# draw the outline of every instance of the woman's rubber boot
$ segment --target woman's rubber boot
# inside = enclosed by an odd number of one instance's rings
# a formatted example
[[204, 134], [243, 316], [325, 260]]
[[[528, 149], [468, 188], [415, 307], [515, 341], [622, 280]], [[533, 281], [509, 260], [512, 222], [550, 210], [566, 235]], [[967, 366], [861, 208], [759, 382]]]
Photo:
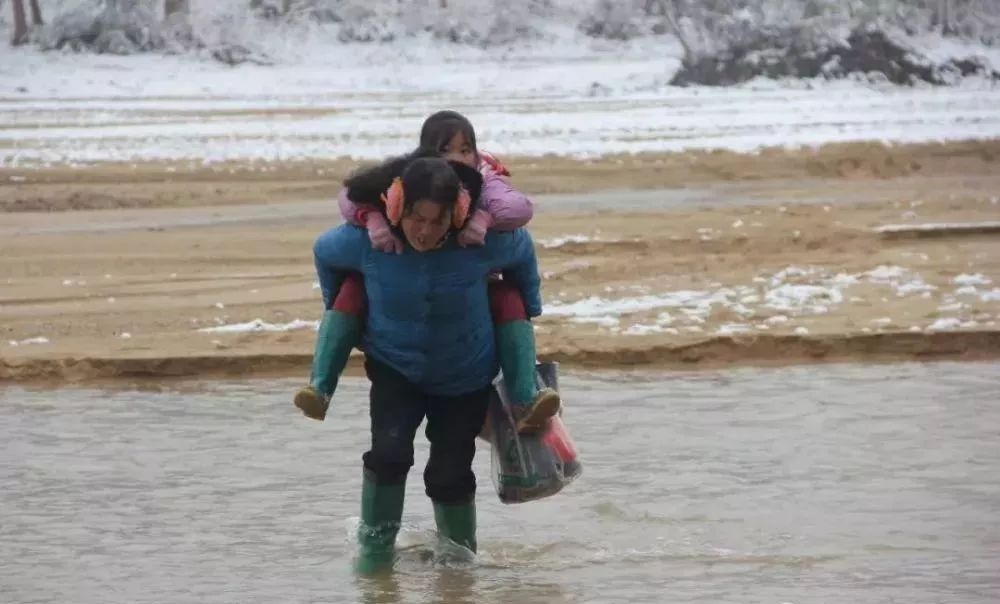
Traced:
[[433, 503], [436, 526], [439, 534], [454, 543], [466, 548], [474, 553], [477, 551], [476, 530], [476, 509], [474, 499], [467, 503], [453, 504]]
[[513, 320], [496, 326], [496, 335], [499, 360], [504, 378], [504, 383], [511, 401], [511, 409], [519, 433], [535, 432], [545, 427], [547, 421], [559, 412], [561, 405], [559, 393], [550, 388], [538, 388], [536, 380], [536, 352], [533, 326], [526, 320]]
[[297, 392], [294, 398], [294, 403], [307, 417], [322, 421], [325, 417], [331, 398], [336, 388], [339, 378], [347, 363], [352, 349], [359, 344], [362, 328], [362, 324], [359, 317], [336, 310], [326, 310], [323, 315], [318, 331], [312, 365], [310, 384]]
[[405, 484], [379, 485], [366, 470], [363, 480], [361, 508], [361, 518], [358, 528], [359, 551], [355, 563], [355, 570], [360, 574], [368, 575], [392, 568], [396, 537], [400, 528], [404, 502]]

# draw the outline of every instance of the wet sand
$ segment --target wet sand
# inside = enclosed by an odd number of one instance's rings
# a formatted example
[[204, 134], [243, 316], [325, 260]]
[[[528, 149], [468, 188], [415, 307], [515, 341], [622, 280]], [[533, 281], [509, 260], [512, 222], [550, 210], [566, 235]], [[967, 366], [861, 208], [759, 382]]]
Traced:
[[[547, 313], [536, 323], [541, 358], [597, 368], [659, 368], [852, 360], [976, 359], [1000, 357], [1000, 238], [991, 232], [907, 238], [887, 237], [872, 231], [882, 225], [997, 221], [1000, 217], [999, 142], [880, 149], [879, 161], [849, 169], [834, 159], [851, 145], [824, 148], [805, 157], [789, 153], [780, 161], [768, 155], [698, 154], [686, 158], [693, 167], [681, 189], [680, 155], [580, 162], [562, 159], [536, 160], [537, 171], [514, 161], [515, 182], [532, 191], [558, 191], [536, 196], [538, 211], [531, 227], [539, 254]], [[3, 175], [0, 202], [9, 211], [0, 215], [0, 381], [88, 380], [174, 376], [307, 375], [313, 334], [310, 329], [248, 333], [199, 331], [257, 320], [273, 326], [317, 319], [320, 311], [310, 247], [318, 232], [339, 220], [331, 198], [336, 180], [315, 183], [288, 165], [274, 172], [234, 173], [217, 195], [206, 194], [205, 172], [159, 172], [164, 166], [100, 167], [88, 170], [55, 170]], [[68, 191], [107, 190], [108, 204], [69, 204]], [[724, 158], [734, 167], [712, 177], [703, 163]], [[810, 174], [814, 165], [841, 167]]]
[[[766, 149], [754, 154], [719, 151], [625, 155], [612, 155], [588, 161], [555, 156], [502, 158], [514, 174], [517, 186], [528, 193], [584, 193], [613, 190], [653, 190], [694, 187], [713, 187], [728, 184], [740, 187], [759, 183], [802, 182], [809, 197], [817, 180], [872, 182], [878, 187], [887, 180], [912, 176], [924, 178], [956, 178], [992, 177], [1000, 160], [1000, 139], [939, 144], [934, 143], [887, 146], [874, 142], [828, 144], [811, 150]], [[197, 162], [104, 163], [91, 166], [60, 166], [32, 169], [0, 166], [0, 212], [89, 210], [98, 209], [180, 207], [293, 203], [330, 198], [345, 176], [362, 164], [342, 158], [323, 161], [216, 163], [205, 165]]]

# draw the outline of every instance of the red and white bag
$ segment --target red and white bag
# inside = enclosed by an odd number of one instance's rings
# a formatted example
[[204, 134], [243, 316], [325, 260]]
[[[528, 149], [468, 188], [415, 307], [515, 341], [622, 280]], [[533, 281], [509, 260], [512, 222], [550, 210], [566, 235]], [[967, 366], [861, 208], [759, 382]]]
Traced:
[[[575, 444], [560, 415], [553, 417], [542, 431], [532, 434], [518, 434], [509, 409], [509, 399], [501, 376], [495, 383], [495, 389], [489, 405], [488, 418], [491, 428], [491, 472], [495, 488], [501, 501], [508, 504], [521, 503], [541, 499], [556, 494], [578, 477], [583, 472]], [[558, 391], [558, 363], [543, 363], [536, 366], [536, 382]]]

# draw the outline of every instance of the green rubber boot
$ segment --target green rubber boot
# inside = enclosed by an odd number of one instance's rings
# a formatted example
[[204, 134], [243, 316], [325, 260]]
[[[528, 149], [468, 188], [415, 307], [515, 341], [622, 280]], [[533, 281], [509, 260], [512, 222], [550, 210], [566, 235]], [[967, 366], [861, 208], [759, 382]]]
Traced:
[[434, 515], [438, 533], [451, 541], [468, 549], [473, 552], [477, 552], [476, 529], [476, 510], [474, 500], [464, 504], [445, 504], [433, 502]]
[[322, 421], [325, 417], [331, 398], [336, 388], [340, 376], [346, 365], [352, 349], [360, 343], [362, 324], [360, 317], [335, 310], [328, 310], [324, 312], [318, 331], [312, 364], [310, 384], [297, 392], [294, 398], [294, 403], [307, 417]]
[[379, 571], [391, 568], [394, 558], [394, 549], [396, 537], [400, 528], [403, 509], [405, 484], [389, 485], [379, 485], [366, 473], [362, 483], [361, 518], [358, 528], [359, 549], [354, 569], [360, 574], [370, 575]]
[[558, 392], [550, 388], [538, 388], [536, 380], [536, 353], [534, 331], [529, 320], [515, 320], [496, 326], [497, 353], [504, 378], [504, 383], [511, 400], [511, 410], [517, 423], [518, 431], [522, 433], [534, 432], [543, 428], [548, 420], [560, 411], [561, 402]]

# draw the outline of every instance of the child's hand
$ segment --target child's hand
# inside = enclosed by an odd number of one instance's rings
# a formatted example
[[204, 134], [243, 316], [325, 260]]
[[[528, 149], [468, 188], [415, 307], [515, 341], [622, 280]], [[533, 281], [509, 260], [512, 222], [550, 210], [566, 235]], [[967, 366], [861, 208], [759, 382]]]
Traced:
[[401, 254], [403, 251], [403, 244], [391, 231], [385, 217], [380, 212], [374, 211], [367, 213], [365, 221], [366, 226], [372, 246], [372, 248], [386, 253], [392, 253]]
[[463, 247], [474, 246], [480, 246], [484, 244], [486, 234], [493, 223], [493, 217], [486, 211], [479, 208], [467, 222], [458, 235], [458, 244]]
[[510, 173], [500, 160], [493, 155], [484, 151], [479, 151], [480, 162], [478, 167], [480, 172], [486, 177], [492, 175], [496, 175], [502, 177], [510, 177]]
[[479, 174], [484, 178], [484, 182], [490, 178], [498, 176], [497, 172], [494, 169], [490, 164], [483, 162], [482, 161], [478, 167]]

